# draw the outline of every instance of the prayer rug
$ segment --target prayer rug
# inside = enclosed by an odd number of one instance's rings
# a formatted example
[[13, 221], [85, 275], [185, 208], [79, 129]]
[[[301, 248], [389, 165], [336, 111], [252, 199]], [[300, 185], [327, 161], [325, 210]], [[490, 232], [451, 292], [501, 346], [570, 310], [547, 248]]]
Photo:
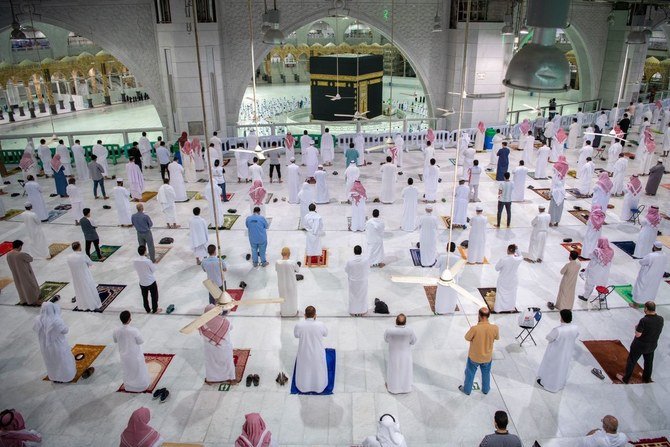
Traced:
[[206, 200], [204, 196], [199, 192], [197, 192], [194, 197], [194, 200]]
[[231, 159], [224, 159], [223, 161], [223, 165], [224, 167], [228, 165], [230, 163]]
[[579, 199], [583, 199], [591, 197], [589, 195], [585, 195], [581, 194], [577, 188], [567, 188], [566, 191], [574, 197]]
[[[464, 247], [459, 245], [458, 248], [459, 253], [462, 259], [467, 261], [467, 248]], [[489, 264], [489, 263], [486, 257], [484, 257], [482, 265], [483, 264]]]
[[670, 236], [657, 236], [657, 240], [659, 241], [668, 248], [670, 248]]
[[[89, 368], [104, 349], [106, 345], [90, 345], [76, 344], [71, 350], [74, 357], [75, 357], [76, 373], [74, 379], [69, 383], [76, 383], [81, 377], [85, 370]], [[44, 377], [43, 380], [48, 381], [48, 377]]]
[[8, 169], [7, 172], [7, 177], [12, 175], [17, 174], [21, 172], [21, 168], [19, 167], [15, 167], [11, 169]]
[[630, 256], [633, 257], [634, 251], [635, 251], [636, 243], [633, 241], [613, 241], [610, 243], [616, 246]]
[[[100, 312], [104, 312], [104, 311], [118, 296], [121, 292], [125, 289], [126, 285], [104, 284], [98, 284], [97, 289], [101, 302]], [[76, 307], [72, 311], [83, 311]]]
[[39, 301], [51, 301], [54, 296], [61, 290], [68, 285], [68, 282], [45, 281], [40, 287]]
[[161, 246], [157, 245], [156, 247], [155, 245], [155, 264], [157, 264], [162, 260], [172, 247], [170, 246]]
[[551, 200], [551, 189], [549, 188], [533, 188], [531, 190], [546, 200]]
[[[436, 296], [437, 286], [424, 286], [424, 290], [431, 310], [436, 316], [435, 309]], [[456, 306], [455, 311], [459, 311], [460, 310], [458, 306]]]
[[535, 173], [535, 171], [529, 171], [527, 174], [528, 176], [534, 180], [547, 180], [550, 178], [548, 177], [540, 178], [536, 178]]
[[[582, 342], [585, 346], [594, 357], [604, 371], [613, 383], [618, 384], [623, 384], [616, 378], [616, 374], [624, 374], [626, 363], [628, 355], [628, 351], [620, 340], [587, 340]], [[629, 383], [642, 383], [642, 368], [636, 363], [633, 374]]]
[[67, 213], [67, 211], [65, 210], [51, 210], [50, 212], [49, 210], [47, 222], [50, 223]]
[[227, 230], [231, 230], [233, 226], [240, 216], [235, 214], [224, 214], [224, 218], [223, 229]]
[[227, 193], [226, 196], [226, 200], [229, 201], [234, 197], [235, 193]]
[[630, 285], [622, 285], [614, 286], [614, 289], [617, 294], [628, 303], [630, 307], [642, 309], [645, 305], [636, 303], [633, 299], [632, 292], [634, 286]]
[[572, 251], [576, 251], [579, 257], [577, 258], [581, 261], [585, 261], [589, 259], [581, 256], [582, 248], [582, 243], [578, 242], [573, 242], [571, 243], [561, 243], [560, 245], [568, 251], [570, 252]]
[[6, 278], [0, 278], [0, 290], [4, 289], [6, 286], [14, 282], [12, 278], [4, 277]]
[[69, 204], [60, 204], [53, 208], [56, 210], [71, 210], [71, 205]]
[[187, 200], [185, 201], [190, 201], [192, 198], [193, 200], [195, 196], [199, 194], [197, 191], [186, 191]]
[[[503, 212], [501, 215], [501, 224], [499, 228], [499, 229], [506, 228], [513, 228], [521, 226], [519, 224], [515, 224], [515, 222], [511, 222], [510, 226], [508, 227], [506, 226], [507, 220], [507, 216], [506, 211], [503, 210]], [[497, 214], [486, 214], [487, 220], [490, 225], [495, 227], [497, 223]]]
[[103, 262], [106, 260], [118, 250], [122, 247], [121, 246], [111, 245], [100, 245], [100, 249], [101, 253], [105, 259], [101, 260], [98, 257], [96, 251], [92, 248], [91, 256], [91, 260], [95, 262]]
[[486, 171], [486, 173], [492, 180], [496, 181], [496, 172], [492, 171]]
[[630, 159], [633, 160], [635, 159], [635, 154], [630, 152], [624, 152], [624, 156], [625, 156]]
[[197, 182], [200, 183], [207, 183], [207, 180], [205, 179], [198, 179]]
[[576, 170], [568, 170], [567, 175], [573, 178], [577, 178], [576, 175]]
[[54, 257], [69, 247], [70, 247], [70, 244], [64, 243], [53, 243], [49, 245], [50, 258]]
[[[582, 210], [576, 210], [572, 209], [574, 210], [568, 210], [569, 215], [570, 214], [586, 225], [590, 214], [589, 210], [580, 209]], [[604, 225], [609, 225], [606, 223], [604, 223]]]
[[[149, 386], [143, 393], [153, 393], [153, 392], [161, 378], [167, 369], [174, 355], [175, 354], [161, 354], [145, 353], [144, 356], [149, 373], [150, 378], [152, 379]], [[125, 390], [123, 383], [117, 391], [118, 392], [123, 392], [132, 393]]]
[[451, 217], [449, 216], [440, 216], [440, 217], [444, 224], [447, 229], [451, 226]]
[[160, 445], [163, 447], [203, 447], [203, 444], [187, 443], [181, 443], [165, 442]]
[[13, 243], [9, 241], [3, 241], [0, 245], [0, 256], [3, 256], [8, 253], [13, 249]]
[[146, 202], [152, 199], [157, 196], [157, 192], [155, 191], [144, 191], [140, 200], [138, 201], [141, 202]]
[[238, 384], [243, 380], [244, 376], [245, 369], [250, 355], [250, 349], [233, 349], [233, 357], [235, 368], [236, 377], [233, 383]]
[[319, 393], [315, 392], [310, 392], [304, 393], [299, 391], [295, 383], [295, 365], [294, 370], [292, 377], [290, 394], [318, 395], [332, 395], [335, 383], [336, 357], [336, 353], [335, 349], [329, 348], [325, 349], [328, 373], [328, 383], [326, 387], [323, 391]]
[[414, 266], [421, 267], [422, 267], [421, 262], [420, 253], [420, 249], [416, 248], [412, 248], [411, 250], [410, 248], [410, 253]]
[[8, 220], [22, 213], [25, 210], [13, 209], [8, 209], [5, 214], [4, 217], [0, 218], [0, 220]]
[[643, 439], [637, 441], [630, 441], [631, 444], [636, 447], [670, 447], [670, 441], [664, 437], [659, 438]]
[[264, 203], [267, 204], [271, 201], [273, 197], [273, 193], [267, 193], [265, 198]]
[[480, 293], [491, 313], [492, 314], [509, 314], [520, 313], [516, 308], [512, 311], [504, 311], [499, 313], [494, 311], [494, 308], [496, 296], [496, 288], [495, 287], [491, 288], [477, 288]]
[[661, 184], [660, 186], [666, 189], [669, 189], [670, 191], [670, 184]]
[[[226, 289], [226, 291], [231, 297], [234, 301], [240, 301], [242, 298], [244, 291], [244, 289]], [[238, 308], [238, 306], [233, 306], [235, 307], [231, 308], [229, 312], [235, 312]]]
[[449, 158], [450, 163], [455, 166], [456, 164], [456, 159], [454, 158]]
[[328, 254], [327, 249], [322, 249], [322, 254], [319, 256], [305, 256], [304, 263], [305, 267], [326, 267], [328, 260]]

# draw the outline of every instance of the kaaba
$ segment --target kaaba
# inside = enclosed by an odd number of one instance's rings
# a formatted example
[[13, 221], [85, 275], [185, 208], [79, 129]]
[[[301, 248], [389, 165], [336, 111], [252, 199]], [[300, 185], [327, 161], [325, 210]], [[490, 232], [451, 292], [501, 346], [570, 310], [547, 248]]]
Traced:
[[[353, 118], [335, 116], [335, 114], [345, 114], [352, 115], [357, 111], [363, 112], [368, 111], [367, 118], [372, 118], [382, 114], [383, 64], [383, 55], [341, 54], [337, 56], [312, 56], [309, 63], [310, 71], [311, 109], [312, 119], [327, 121], [349, 121]], [[333, 101], [325, 95], [335, 96], [339, 89], [341, 100]]]

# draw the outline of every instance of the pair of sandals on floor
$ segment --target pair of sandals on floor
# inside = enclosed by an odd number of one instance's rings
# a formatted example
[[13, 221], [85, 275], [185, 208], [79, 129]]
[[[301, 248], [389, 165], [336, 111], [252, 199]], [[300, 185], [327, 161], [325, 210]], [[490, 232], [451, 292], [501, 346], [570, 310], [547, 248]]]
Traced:
[[[258, 374], [249, 374], [246, 379], [246, 387], [250, 387], [252, 383], [256, 388], [260, 382], [260, 378]], [[282, 372], [280, 372], [275, 380], [280, 386], [284, 386], [288, 381], [288, 377]]]
[[164, 403], [167, 399], [170, 393], [169, 392], [166, 388], [161, 388], [156, 390], [155, 390], [153, 394], [153, 399], [160, 399], [160, 403]]

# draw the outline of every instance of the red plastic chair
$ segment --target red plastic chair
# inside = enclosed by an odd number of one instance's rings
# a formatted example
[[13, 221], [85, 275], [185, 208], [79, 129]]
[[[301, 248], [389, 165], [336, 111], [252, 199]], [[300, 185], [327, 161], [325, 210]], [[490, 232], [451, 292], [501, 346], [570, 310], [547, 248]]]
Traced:
[[602, 310], [603, 306], [609, 310], [607, 299], [610, 294], [614, 291], [615, 287], [613, 286], [596, 286], [597, 296], [590, 301], [591, 304], [597, 301], [599, 306], [599, 310]]

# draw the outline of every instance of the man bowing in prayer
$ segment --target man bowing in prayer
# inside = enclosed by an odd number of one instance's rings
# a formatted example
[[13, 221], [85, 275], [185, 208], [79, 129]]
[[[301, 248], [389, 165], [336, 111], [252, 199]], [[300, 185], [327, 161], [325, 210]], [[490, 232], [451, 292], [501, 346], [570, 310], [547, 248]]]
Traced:
[[144, 341], [139, 330], [130, 326], [131, 318], [131, 313], [125, 309], [120, 315], [120, 320], [123, 326], [114, 330], [113, 337], [114, 342], [118, 344], [121, 363], [123, 374], [123, 385], [126, 391], [130, 392], [139, 393], [144, 392], [150, 384], [151, 381], [141, 345]]
[[142, 198], [142, 194], [144, 190], [144, 179], [143, 174], [139, 166], [135, 162], [134, 157], [130, 157], [129, 161], [126, 165], [126, 176], [128, 180], [129, 184], [130, 194], [134, 202], [135, 201], [140, 201]]
[[435, 264], [437, 257], [437, 243], [438, 219], [432, 214], [433, 210], [432, 204], [425, 207], [426, 214], [419, 219], [418, 226], [420, 231], [419, 244], [421, 267], [431, 267]]
[[369, 261], [362, 255], [362, 247], [357, 244], [354, 248], [354, 258], [348, 261], [345, 266], [345, 272], [348, 277], [348, 286], [349, 300], [348, 309], [351, 316], [364, 316], [368, 311], [367, 297], [368, 291]]
[[414, 331], [406, 326], [406, 316], [401, 313], [396, 318], [396, 326], [385, 330], [384, 337], [385, 342], [389, 344], [389, 353], [387, 363], [386, 386], [389, 393], [394, 394], [408, 393], [412, 391], [413, 375], [413, 363], [411, 346], [415, 344], [417, 340]]
[[316, 321], [316, 309], [312, 306], [308, 306], [305, 310], [305, 320], [296, 324], [294, 331], [294, 336], [299, 339], [299, 343], [295, 366], [295, 384], [297, 389], [302, 393], [314, 392], [319, 393], [323, 392], [328, 385], [328, 373], [325, 349], [323, 345], [323, 338], [327, 337], [328, 331], [324, 323]]
[[7, 263], [12, 275], [19, 297], [19, 305], [37, 306], [40, 305], [40, 288], [31, 265], [33, 259], [29, 254], [22, 252], [23, 242], [15, 239], [12, 243], [12, 250], [6, 255]]
[[299, 270], [299, 266], [297, 262], [290, 259], [291, 253], [289, 247], [283, 247], [281, 251], [282, 259], [275, 261], [275, 269], [277, 273], [278, 281], [278, 289], [279, 297], [285, 299], [280, 305], [280, 315], [283, 317], [294, 317], [298, 315], [297, 283], [297, 279], [296, 275]]
[[29, 251], [33, 257], [50, 260], [50, 255], [49, 246], [41, 223], [36, 214], [32, 211], [32, 207], [31, 203], [27, 202], [25, 204], [25, 210], [22, 214], [22, 219], [24, 224], [26, 235], [30, 243], [30, 247]]
[[124, 227], [132, 227], [131, 218], [132, 213], [130, 203], [130, 193], [124, 186], [124, 179], [120, 178], [116, 178], [117, 186], [113, 188], [113, 195], [116, 207], [116, 210], [119, 226]]
[[[233, 353], [233, 348], [230, 338], [230, 331], [234, 328], [229, 320], [225, 317], [226, 311], [224, 313], [215, 317], [207, 323], [199, 328], [199, 332], [203, 339], [205, 366], [205, 383], [209, 384], [230, 381], [236, 380], [236, 374]], [[212, 303], [205, 307], [204, 312], [208, 312], [215, 307]]]
[[493, 311], [497, 313], [508, 312], [514, 312], [516, 308], [516, 304], [518, 284], [518, 269], [523, 259], [517, 252], [517, 246], [514, 244], [510, 244], [507, 249], [507, 256], [499, 260], [495, 266], [495, 270], [499, 272], [496, 287], [496, 296]]
[[573, 315], [571, 310], [565, 309], [560, 311], [560, 320], [561, 324], [550, 331], [546, 338], [549, 342], [540, 365], [537, 375], [537, 383], [546, 390], [553, 393], [557, 392], [563, 389], [567, 381], [570, 365], [573, 359], [576, 341], [579, 335], [579, 331], [577, 326], [571, 324]]
[[385, 266], [384, 259], [384, 251], [383, 238], [385, 226], [384, 222], [379, 217], [379, 209], [374, 209], [372, 213], [372, 218], [368, 219], [365, 226], [365, 230], [368, 248], [369, 257], [368, 259], [370, 267], [379, 267], [381, 268]]
[[93, 261], [81, 251], [81, 244], [76, 241], [71, 244], [73, 253], [68, 256], [67, 261], [73, 281], [76, 302], [78, 310], [93, 311], [98, 311], [102, 305], [96, 284], [89, 268], [93, 266]]
[[390, 204], [394, 202], [395, 198], [395, 184], [397, 181], [397, 167], [392, 161], [391, 157], [387, 155], [386, 162], [382, 166], [380, 170], [381, 174], [381, 188], [380, 199], [381, 203]]
[[403, 190], [401, 194], [403, 199], [402, 217], [401, 224], [401, 230], [408, 232], [413, 232], [416, 227], [416, 215], [419, 193], [417, 188], [413, 185], [414, 181], [411, 177], [407, 179], [407, 185]]

